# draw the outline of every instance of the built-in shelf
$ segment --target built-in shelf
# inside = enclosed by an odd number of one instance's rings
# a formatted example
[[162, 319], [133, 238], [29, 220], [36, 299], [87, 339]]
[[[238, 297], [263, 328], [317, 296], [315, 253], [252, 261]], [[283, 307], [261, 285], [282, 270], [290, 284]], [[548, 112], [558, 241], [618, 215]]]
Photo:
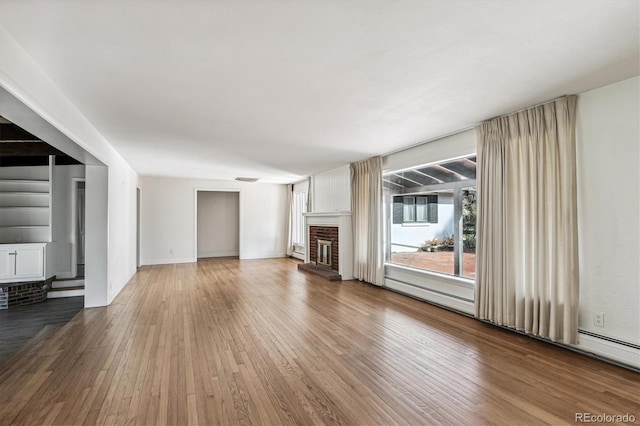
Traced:
[[49, 191], [12, 191], [0, 190], [0, 195], [4, 194], [19, 195], [49, 195]]
[[25, 243], [51, 241], [51, 195], [53, 174], [52, 169], [53, 165], [51, 157], [48, 173], [49, 178], [44, 180], [44, 174], [34, 170], [34, 176], [27, 175], [21, 170], [3, 169], [0, 181], [0, 242], [7, 243]]
[[25, 229], [41, 229], [50, 227], [47, 225], [18, 225], [12, 226], [14, 225], [10, 226], [0, 226], [0, 228], [5, 229], [12, 229], [16, 228]]
[[2, 179], [3, 182], [12, 182], [31, 183], [49, 183], [49, 180], [43, 179]]
[[46, 206], [4, 206], [0, 205], [0, 209], [26, 209], [24, 210], [33, 209], [47, 209], [50, 207]]

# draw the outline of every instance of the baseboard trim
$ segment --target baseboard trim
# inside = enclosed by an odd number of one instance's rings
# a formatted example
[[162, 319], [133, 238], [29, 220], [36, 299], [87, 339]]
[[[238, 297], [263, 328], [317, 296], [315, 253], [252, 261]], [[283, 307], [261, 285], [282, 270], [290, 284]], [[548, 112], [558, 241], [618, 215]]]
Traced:
[[293, 252], [291, 256], [291, 257], [304, 261], [305, 259], [305, 255], [300, 253], [294, 252]]
[[445, 307], [469, 315], [473, 315], [474, 311], [474, 303], [462, 298], [455, 297], [420, 287], [398, 281], [386, 277], [384, 288], [390, 289], [397, 292], [405, 294], [409, 296]]
[[195, 263], [197, 259], [191, 258], [170, 258], [168, 259], [152, 259], [142, 260], [141, 263], [143, 265], [158, 265], [168, 264], [191, 263]]
[[214, 251], [210, 252], [206, 252], [200, 253], [197, 255], [198, 259], [204, 258], [221, 257], [228, 257], [239, 256], [239, 252], [237, 251]]
[[240, 260], [262, 259], [287, 257], [285, 253], [254, 253], [256, 254], [252, 254], [246, 255], [240, 254]]

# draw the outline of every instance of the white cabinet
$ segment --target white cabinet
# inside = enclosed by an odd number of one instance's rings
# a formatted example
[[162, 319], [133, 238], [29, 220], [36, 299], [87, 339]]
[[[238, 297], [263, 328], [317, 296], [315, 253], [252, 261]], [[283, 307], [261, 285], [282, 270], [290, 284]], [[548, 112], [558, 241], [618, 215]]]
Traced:
[[41, 243], [39, 244], [4, 244], [0, 245], [0, 282], [14, 282], [34, 280], [44, 280], [46, 275], [45, 265], [46, 253], [46, 244]]
[[14, 267], [15, 263], [13, 255], [13, 248], [5, 246], [0, 246], [0, 280], [4, 281], [13, 277], [14, 273]]

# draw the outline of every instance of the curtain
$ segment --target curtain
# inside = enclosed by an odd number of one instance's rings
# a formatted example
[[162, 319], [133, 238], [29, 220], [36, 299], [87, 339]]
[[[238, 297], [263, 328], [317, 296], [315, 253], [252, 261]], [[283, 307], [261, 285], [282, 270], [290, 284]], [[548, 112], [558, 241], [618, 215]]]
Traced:
[[287, 241], [286, 254], [288, 256], [292, 256], [293, 252], [293, 185], [288, 183], [287, 188], [286, 208], [287, 214], [287, 223], [286, 228], [287, 232], [286, 241]]
[[475, 313], [477, 317], [556, 341], [572, 344], [577, 342], [578, 301], [578, 273], [576, 189], [575, 118], [576, 96], [569, 96], [546, 104], [480, 124], [476, 129], [478, 137], [477, 173], [478, 205], [477, 249]]
[[367, 160], [351, 164], [352, 219], [353, 223], [354, 269], [354, 278], [380, 286], [383, 285], [382, 216], [382, 197], [383, 193], [382, 186], [382, 158], [378, 156]]

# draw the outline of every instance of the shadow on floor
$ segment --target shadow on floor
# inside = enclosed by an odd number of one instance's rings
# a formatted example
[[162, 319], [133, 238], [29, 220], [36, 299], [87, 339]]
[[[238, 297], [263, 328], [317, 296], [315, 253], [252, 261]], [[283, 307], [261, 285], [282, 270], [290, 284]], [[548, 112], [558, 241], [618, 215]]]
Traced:
[[11, 307], [7, 310], [0, 310], [0, 363], [9, 358], [33, 337], [39, 333], [43, 328], [49, 325], [63, 325], [72, 319], [84, 306], [84, 296], [64, 298], [49, 299], [42, 303]]

